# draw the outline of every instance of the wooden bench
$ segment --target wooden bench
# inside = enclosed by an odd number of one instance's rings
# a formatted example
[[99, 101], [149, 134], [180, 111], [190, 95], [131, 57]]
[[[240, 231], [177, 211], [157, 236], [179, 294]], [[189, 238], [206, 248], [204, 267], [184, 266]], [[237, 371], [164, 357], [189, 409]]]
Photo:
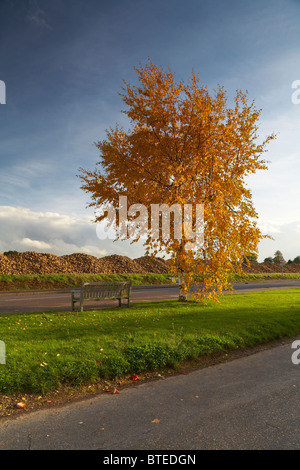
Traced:
[[127, 299], [127, 306], [130, 307], [131, 281], [127, 282], [117, 282], [113, 283], [105, 282], [82, 282], [80, 289], [72, 290], [71, 293], [71, 299], [72, 311], [74, 311], [75, 303], [80, 302], [80, 311], [83, 312], [83, 304], [85, 300], [96, 300], [115, 299], [119, 300], [119, 307], [121, 307], [121, 299]]

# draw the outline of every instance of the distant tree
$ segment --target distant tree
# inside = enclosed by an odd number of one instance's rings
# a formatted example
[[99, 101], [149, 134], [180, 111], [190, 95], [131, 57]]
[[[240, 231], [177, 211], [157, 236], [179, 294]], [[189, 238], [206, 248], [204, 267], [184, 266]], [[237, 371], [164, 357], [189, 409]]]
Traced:
[[295, 263], [299, 264], [300, 262], [300, 256], [298, 256], [294, 258], [293, 263]]
[[264, 262], [268, 262], [273, 263], [273, 258], [272, 257], [268, 257], [264, 259]]
[[281, 251], [279, 250], [278, 250], [274, 253], [273, 262], [275, 263], [279, 263], [281, 258], [283, 257], [283, 255]]
[[3, 255], [7, 256], [11, 255], [16, 254], [19, 252], [14, 250], [8, 250], [10, 251], [3, 252]]

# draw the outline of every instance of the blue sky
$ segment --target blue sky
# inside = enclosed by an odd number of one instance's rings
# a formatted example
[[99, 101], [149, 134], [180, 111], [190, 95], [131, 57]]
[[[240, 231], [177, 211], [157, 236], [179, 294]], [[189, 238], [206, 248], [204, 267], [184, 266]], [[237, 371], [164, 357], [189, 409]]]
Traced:
[[145, 253], [141, 245], [97, 239], [92, 209], [85, 208], [90, 199], [80, 188], [80, 180], [76, 177], [79, 167], [95, 168], [99, 153], [93, 143], [105, 138], [105, 129], [118, 123], [126, 127], [128, 123], [121, 111], [125, 106], [120, 96], [122, 79], [134, 84], [137, 79], [134, 67], [146, 62], [148, 57], [156, 64], [171, 68], [179, 80], [187, 80], [192, 69], [199, 74], [200, 80], [211, 92], [219, 84], [223, 85], [230, 101], [237, 89], [248, 90], [249, 100], [254, 99], [257, 107], [262, 109], [260, 124], [261, 138], [274, 131], [278, 134], [277, 140], [268, 147], [269, 170], [251, 176], [248, 182], [258, 214], [261, 227], [274, 237], [274, 241], [263, 241], [260, 245], [260, 261], [280, 249], [287, 260], [299, 255], [300, 215], [299, 211], [300, 191], [299, 179], [300, 169], [299, 133], [300, 125], [300, 105], [292, 102], [292, 83], [300, 78], [300, 0], [212, 0], [208, 1], [196, 0], [110, 0], [0, 0], [0, 79], [6, 83], [6, 104], [0, 106], [0, 252], [15, 249], [21, 251], [33, 250], [61, 254], [84, 252], [98, 256], [115, 253], [135, 257]]

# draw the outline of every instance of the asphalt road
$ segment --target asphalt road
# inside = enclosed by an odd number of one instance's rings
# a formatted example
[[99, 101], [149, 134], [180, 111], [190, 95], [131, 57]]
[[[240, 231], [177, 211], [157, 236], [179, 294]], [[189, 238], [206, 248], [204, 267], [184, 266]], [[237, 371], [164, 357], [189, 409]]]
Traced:
[[[8, 293], [0, 292], [0, 314], [37, 311], [52, 310], [65, 310], [69, 311], [71, 307], [71, 300], [70, 289], [63, 291], [55, 291], [14, 293], [12, 292]], [[178, 298], [178, 287], [160, 287], [158, 286], [149, 288], [133, 287], [131, 300], [136, 302], [158, 300], [174, 299]], [[293, 287], [300, 287], [300, 280], [287, 280], [283, 281], [267, 281], [243, 283], [238, 283], [234, 285], [236, 292], [247, 292], [271, 289], [281, 289]], [[117, 306], [119, 301], [87, 301], [84, 306], [87, 308], [101, 308]]]
[[57, 408], [38, 411], [0, 422], [0, 450], [157, 450], [202, 450], [206, 449], [295, 450], [300, 450], [300, 365], [294, 365], [291, 360], [291, 340], [288, 344], [259, 352], [252, 355], [182, 375], [174, 376], [124, 389], [117, 395], [104, 394]]

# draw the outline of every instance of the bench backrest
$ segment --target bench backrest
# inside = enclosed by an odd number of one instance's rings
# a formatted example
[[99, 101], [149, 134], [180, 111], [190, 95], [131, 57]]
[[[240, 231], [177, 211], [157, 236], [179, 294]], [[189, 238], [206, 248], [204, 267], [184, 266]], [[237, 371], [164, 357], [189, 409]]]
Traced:
[[130, 294], [131, 282], [118, 282], [114, 283], [104, 282], [91, 282], [93, 283], [82, 282], [81, 289], [81, 294], [84, 299], [105, 298], [125, 297], [129, 297]]

